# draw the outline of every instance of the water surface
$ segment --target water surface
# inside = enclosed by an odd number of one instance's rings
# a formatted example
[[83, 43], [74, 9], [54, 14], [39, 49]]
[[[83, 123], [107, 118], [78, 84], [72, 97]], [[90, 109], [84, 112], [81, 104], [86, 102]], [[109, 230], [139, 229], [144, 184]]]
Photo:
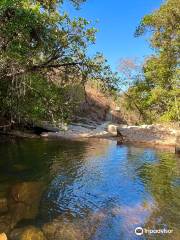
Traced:
[[[0, 230], [3, 223], [2, 218], [10, 213], [13, 228], [19, 227], [31, 224], [43, 229], [47, 226], [51, 226], [56, 230], [64, 227], [69, 227], [70, 231], [74, 233], [74, 239], [109, 240], [166, 239], [180, 239], [180, 159], [174, 154], [167, 151], [156, 150], [148, 147], [140, 147], [129, 145], [118, 145], [116, 141], [97, 139], [86, 140], [88, 141], [75, 142], [69, 141], [13, 140], [6, 142], [0, 143], [0, 198], [8, 200], [8, 207], [7, 211], [0, 211]], [[173, 229], [173, 234], [150, 235], [145, 234], [140, 237], [136, 236], [134, 232], [136, 227], [142, 227], [148, 229]], [[53, 238], [59, 240], [61, 235], [58, 235]]]

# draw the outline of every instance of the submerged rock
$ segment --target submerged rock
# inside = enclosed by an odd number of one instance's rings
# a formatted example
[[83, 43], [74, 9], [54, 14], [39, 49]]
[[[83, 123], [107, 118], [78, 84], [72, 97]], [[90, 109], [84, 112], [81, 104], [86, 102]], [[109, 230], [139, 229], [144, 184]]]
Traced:
[[35, 182], [24, 182], [15, 184], [12, 188], [11, 193], [11, 197], [12, 197], [14, 201], [19, 202], [23, 202], [27, 204], [32, 204], [30, 203], [34, 202], [39, 199], [39, 195], [41, 195], [43, 187], [42, 182], [37, 182], [33, 181]]
[[53, 240], [51, 239], [58, 240], [84, 240], [84, 237], [80, 230], [81, 229], [78, 229], [76, 225], [71, 223], [64, 223], [58, 220], [54, 220], [52, 223], [48, 223], [44, 225], [42, 229], [44, 234], [48, 240]]
[[0, 216], [0, 233], [4, 233], [8, 234], [10, 230], [14, 227], [14, 223], [13, 225], [12, 220], [10, 214], [6, 214], [2, 216]]
[[41, 182], [24, 182], [22, 183], [18, 183], [13, 186], [10, 192], [10, 196], [8, 200], [8, 204], [9, 212], [11, 216], [11, 220], [15, 226], [18, 222], [24, 219], [34, 219], [37, 215], [39, 210], [39, 206], [42, 193], [44, 189], [43, 183]]
[[103, 211], [98, 211], [94, 213], [90, 214], [85, 218], [81, 218], [73, 220], [73, 221], [63, 216], [60, 216], [55, 219], [51, 222], [43, 225], [42, 230], [47, 239], [48, 240], [84, 240], [91, 239], [92, 237], [95, 233], [97, 229], [107, 216], [107, 214], [102, 210]]
[[8, 210], [7, 202], [7, 198], [3, 197], [5, 198], [0, 198], [0, 214], [3, 213], [7, 212]]
[[42, 231], [39, 229], [33, 226], [29, 226], [29, 227], [22, 228], [18, 228], [13, 230], [10, 235], [10, 239], [15, 240], [46, 240], [46, 239]]

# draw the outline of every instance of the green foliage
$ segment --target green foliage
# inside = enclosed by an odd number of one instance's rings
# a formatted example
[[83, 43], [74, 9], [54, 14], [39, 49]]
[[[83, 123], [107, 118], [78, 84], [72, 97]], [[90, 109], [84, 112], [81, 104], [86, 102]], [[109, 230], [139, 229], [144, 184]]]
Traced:
[[[67, 121], [72, 114], [75, 107], [82, 99], [78, 99], [78, 93], [74, 94], [73, 89], [80, 85], [84, 85], [87, 80], [99, 76], [102, 82], [106, 73], [105, 86], [112, 85], [111, 81], [112, 75], [109, 67], [105, 66], [103, 62], [94, 62], [94, 58], [92, 59], [86, 55], [87, 47], [95, 42], [95, 36], [96, 30], [89, 21], [81, 17], [72, 19], [67, 14], [60, 11], [64, 1], [48, 0], [2, 0], [0, 4], [0, 115], [16, 122], [36, 120]], [[70, 0], [77, 8], [84, 0]]]
[[105, 93], [112, 94], [116, 95], [118, 90], [119, 77], [117, 72], [113, 72], [107, 61], [101, 53], [97, 53], [91, 61], [91, 65], [90, 63], [91, 69], [91, 73], [89, 77], [90, 81], [93, 83], [96, 88]]
[[139, 75], [136, 75], [132, 85], [129, 89], [128, 92], [131, 98], [127, 98], [127, 99], [133, 108], [133, 103], [131, 100], [135, 101], [141, 113], [143, 121], [148, 122], [180, 121], [180, 47], [180, 0], [167, 0], [160, 8], [151, 14], [145, 16], [136, 31], [136, 36], [139, 36], [143, 34], [147, 31], [152, 31], [152, 36], [150, 40], [152, 46], [155, 50], [155, 54], [149, 57], [145, 62], [142, 68], [143, 76], [139, 82]]

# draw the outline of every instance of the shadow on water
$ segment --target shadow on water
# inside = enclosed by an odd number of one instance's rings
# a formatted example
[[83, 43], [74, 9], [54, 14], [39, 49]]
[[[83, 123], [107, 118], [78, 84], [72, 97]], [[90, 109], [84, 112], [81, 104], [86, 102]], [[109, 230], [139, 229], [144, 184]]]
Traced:
[[[161, 151], [146, 147], [140, 147], [129, 145], [117, 145], [115, 141], [96, 139], [90, 139], [83, 142], [59, 141], [51, 141], [33, 140], [6, 142], [0, 145], [0, 231], [9, 232], [11, 237], [12, 228], [14, 229], [32, 224], [42, 230], [48, 240], [57, 239], [79, 240], [83, 239], [96, 240], [106, 240], [167, 239], [179, 240], [180, 236], [179, 228], [180, 218], [180, 167], [178, 157], [171, 153]], [[151, 235], [145, 234], [139, 237], [135, 235], [134, 230], [138, 226], [148, 229], [158, 229], [163, 228], [175, 230], [172, 235]]]

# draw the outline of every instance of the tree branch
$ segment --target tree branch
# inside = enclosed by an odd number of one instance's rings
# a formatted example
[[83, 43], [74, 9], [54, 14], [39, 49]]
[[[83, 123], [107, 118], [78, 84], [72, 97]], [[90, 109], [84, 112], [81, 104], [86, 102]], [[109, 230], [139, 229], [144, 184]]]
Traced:
[[43, 65], [45, 64], [41, 65], [37, 65], [30, 68], [30, 70], [34, 71], [39, 70], [45, 68], [56, 68], [70, 66], [82, 65], [84, 63], [82, 62], [72, 62], [70, 63], [55, 64], [51, 64], [45, 65], [47, 64]]

